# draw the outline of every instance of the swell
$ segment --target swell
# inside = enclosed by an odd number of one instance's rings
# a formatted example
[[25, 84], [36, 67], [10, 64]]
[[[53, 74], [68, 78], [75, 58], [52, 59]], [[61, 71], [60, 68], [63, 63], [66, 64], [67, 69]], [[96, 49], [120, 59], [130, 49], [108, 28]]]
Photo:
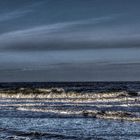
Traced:
[[83, 91], [81, 92], [71, 91], [67, 91], [63, 88], [18, 88], [15, 90], [1, 90], [0, 95], [0, 113], [3, 114], [7, 114], [7, 116], [13, 117], [17, 116], [17, 117], [21, 116], [22, 113], [23, 117], [30, 117], [32, 116], [37, 117], [43, 116], [46, 117], [87, 117], [107, 119], [118, 119], [132, 121], [140, 121], [140, 115], [139, 111], [140, 107], [140, 95], [138, 91], [121, 91], [103, 92], [103, 93], [87, 91], [87, 92]]

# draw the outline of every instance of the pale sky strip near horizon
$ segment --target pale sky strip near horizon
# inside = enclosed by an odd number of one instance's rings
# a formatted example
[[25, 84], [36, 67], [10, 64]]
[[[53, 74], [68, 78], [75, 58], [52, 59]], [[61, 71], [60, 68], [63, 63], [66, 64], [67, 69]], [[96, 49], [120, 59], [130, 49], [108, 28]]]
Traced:
[[126, 81], [135, 81], [140, 80], [140, 7], [139, 9], [140, 1], [138, 0], [86, 0], [20, 0], [0, 0], [0, 82], [31, 81]]

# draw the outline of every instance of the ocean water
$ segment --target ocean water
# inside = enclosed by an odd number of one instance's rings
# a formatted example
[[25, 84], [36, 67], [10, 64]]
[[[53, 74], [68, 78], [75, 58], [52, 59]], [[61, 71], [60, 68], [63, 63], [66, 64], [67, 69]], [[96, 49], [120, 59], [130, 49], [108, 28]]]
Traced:
[[0, 133], [0, 139], [6, 139], [10, 138], [17, 139], [23, 138], [21, 139], [29, 139], [41, 140], [50, 139], [54, 140], [61, 139], [72, 139], [97, 140], [110, 140], [114, 139], [119, 140], [139, 140], [140, 138], [140, 130], [139, 123], [131, 122], [126, 122], [107, 120], [98, 119], [86, 118], [8, 118], [4, 117], [6, 118], [0, 118], [0, 126], [1, 124]]
[[[132, 121], [131, 118], [135, 117], [140, 118], [140, 106], [140, 95], [129, 96], [126, 91], [129, 90], [135, 90], [139, 93], [139, 82], [113, 83], [108, 83], [10, 83], [1, 83], [0, 106], [0, 140], [49, 140], [62, 140], [60, 139], [69, 140], [140, 140], [140, 121]], [[115, 115], [112, 119], [93, 117], [95, 116], [87, 116], [83, 115], [83, 111], [119, 111], [132, 113], [130, 117], [129, 115], [125, 118], [114, 119]], [[59, 87], [58, 90], [59, 92], [61, 88], [62, 93], [58, 93], [51, 87]], [[43, 87], [39, 89], [33, 90], [33, 88]], [[27, 89], [21, 88], [19, 87], [28, 87]], [[97, 93], [102, 91], [104, 93]], [[129, 122], [127, 119], [128, 116]]]

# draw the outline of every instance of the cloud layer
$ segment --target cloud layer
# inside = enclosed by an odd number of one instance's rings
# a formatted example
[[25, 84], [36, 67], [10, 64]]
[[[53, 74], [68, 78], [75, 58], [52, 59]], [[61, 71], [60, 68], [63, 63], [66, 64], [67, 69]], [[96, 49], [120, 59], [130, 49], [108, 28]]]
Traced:
[[51, 50], [57, 49], [55, 50], [62, 49], [79, 49], [77, 48], [85, 49], [89, 47], [92, 48], [116, 47], [132, 47], [137, 46], [137, 48], [140, 44], [139, 37], [140, 39], [140, 34], [139, 29], [137, 29], [138, 24], [136, 27], [131, 28], [127, 25], [113, 25], [116, 27], [111, 27], [107, 25], [106, 28], [101, 26], [104, 24], [111, 23], [118, 19], [116, 19], [115, 20], [113, 16], [111, 17], [101, 17], [95, 18], [76, 21], [58, 23], [45, 25], [36, 26], [31, 28], [14, 31], [1, 34], [0, 37], [0, 49], [5, 50], [15, 50], [19, 51], [26, 50], [44, 50], [53, 49]]
[[[63, 49], [80, 49], [92, 48], [115, 47], [130, 47], [139, 46], [140, 44], [139, 38], [140, 36], [139, 20], [137, 20], [137, 6], [133, 9], [134, 6], [130, 7], [130, 2], [126, 5], [127, 9], [126, 10], [117, 3], [117, 6], [108, 0], [108, 5], [104, 3], [104, 8], [108, 8], [105, 13], [101, 8], [103, 5], [96, 1], [87, 3], [81, 0], [81, 6], [77, 7], [79, 0], [66, 4], [65, 1], [61, 2], [53, 1], [55, 2], [41, 0], [40, 2], [36, 1], [32, 4], [28, 4], [26, 0], [24, 2], [24, 7], [19, 9], [15, 9], [12, 11], [4, 13], [0, 15], [0, 23], [8, 22], [9, 26], [6, 28], [5, 26], [5, 32], [0, 33], [0, 50], [15, 50], [19, 51], [38, 50], [46, 50], [50, 49], [54, 50]], [[73, 8], [70, 12], [70, 5], [73, 5]], [[131, 14], [129, 14], [131, 9], [134, 10]], [[36, 17], [40, 16], [40, 18], [36, 20], [35, 15]], [[65, 15], [66, 12], [69, 15]], [[10, 28], [9, 32], [7, 28]], [[122, 3], [122, 5], [126, 2]], [[80, 11], [82, 15], [80, 15]], [[59, 9], [59, 11], [56, 10]], [[119, 12], [117, 10], [118, 8]]]
[[140, 80], [138, 76], [140, 73], [140, 59], [139, 55], [140, 51], [140, 10], [139, 6], [140, 2], [139, 0], [98, 0], [32, 0], [21, 0], [23, 1], [16, 0], [12, 1], [6, 0], [4, 1], [0, 1], [0, 81], [51, 81], [86, 80], [90, 81], [103, 80]]

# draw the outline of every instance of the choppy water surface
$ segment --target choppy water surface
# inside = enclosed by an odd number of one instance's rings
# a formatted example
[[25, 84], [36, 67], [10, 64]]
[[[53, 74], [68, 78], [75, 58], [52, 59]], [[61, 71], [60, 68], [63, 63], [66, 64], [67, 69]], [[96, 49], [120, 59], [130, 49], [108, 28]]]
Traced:
[[20, 138], [29, 139], [33, 138], [34, 139], [42, 139], [44, 140], [49, 138], [52, 139], [89, 139], [110, 140], [114, 139], [139, 140], [140, 138], [140, 130], [139, 123], [131, 122], [126, 122], [107, 120], [96, 119], [86, 118], [0, 118], [0, 123], [2, 128], [6, 128], [6, 130], [1, 129], [0, 134], [1, 139], [4, 138], [13, 137], [18, 139]]
[[[139, 84], [131, 84], [129, 83], [124, 85], [120, 84], [115, 84], [115, 86], [111, 83], [106, 84], [102, 83], [103, 84], [89, 84], [85, 86], [82, 84], [70, 86], [72, 84], [65, 86], [60, 84], [58, 88], [47, 87], [47, 88], [22, 88], [13, 86], [13, 88], [9, 90], [10, 84], [6, 89], [7, 85], [1, 84], [0, 99], [0, 140], [45, 140], [49, 139], [56, 140], [60, 139], [93, 140], [140, 140], [140, 103]], [[136, 89], [139, 91], [135, 91], [127, 92], [128, 88], [132, 90]]]

